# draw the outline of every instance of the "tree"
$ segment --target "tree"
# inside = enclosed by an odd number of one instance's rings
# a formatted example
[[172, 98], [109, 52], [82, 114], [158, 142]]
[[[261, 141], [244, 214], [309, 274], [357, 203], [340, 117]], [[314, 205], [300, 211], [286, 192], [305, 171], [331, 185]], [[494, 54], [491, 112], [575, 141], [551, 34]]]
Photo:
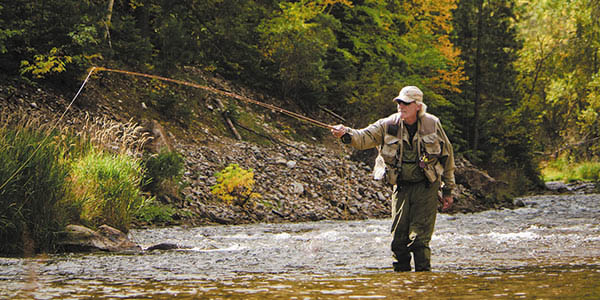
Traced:
[[[261, 35], [260, 47], [265, 58], [272, 64], [275, 76], [281, 85], [281, 93], [284, 98], [303, 99], [302, 93], [307, 90], [313, 93], [322, 93], [326, 91], [326, 83], [328, 79], [328, 71], [325, 67], [325, 58], [328, 50], [337, 47], [337, 41], [333, 31], [340, 23], [325, 11], [333, 5], [341, 4], [350, 6], [346, 0], [323, 1], [302, 0], [297, 2], [280, 2], [280, 11], [275, 12], [272, 18], [264, 20], [258, 29]], [[312, 96], [312, 101], [319, 97]], [[306, 105], [305, 101], [299, 102]]]
[[331, 13], [343, 24], [335, 31], [338, 42], [338, 48], [329, 52], [328, 65], [331, 69], [332, 84], [329, 101], [336, 107], [343, 107], [360, 116], [359, 124], [364, 124], [394, 111], [396, 106], [390, 101], [403, 85], [416, 85], [421, 87], [425, 94], [429, 107], [435, 112], [444, 113], [442, 108], [452, 105], [443, 95], [457, 90], [459, 82], [465, 79], [457, 49], [449, 39], [452, 30], [451, 11], [455, 6], [455, 1], [450, 0], [441, 2], [421, 1], [355, 1], [353, 8], [335, 7]]
[[[455, 28], [456, 32], [455, 41], [462, 51], [461, 57], [465, 62], [465, 71], [470, 80], [463, 82], [461, 88], [462, 92], [459, 97], [455, 98], [457, 120], [460, 129], [465, 135], [468, 142], [466, 154], [472, 159], [478, 161], [484, 159], [489, 162], [494, 154], [504, 150], [503, 141], [507, 132], [518, 129], [508, 126], [519, 97], [515, 84], [517, 73], [513, 66], [520, 45], [517, 40], [512, 0], [495, 1], [475, 0], [460, 1], [458, 9], [454, 12]], [[497, 159], [497, 164], [503, 164], [508, 158]], [[519, 126], [514, 121], [512, 126]]]
[[[97, 43], [97, 26], [100, 18], [97, 13], [99, 8], [91, 1], [33, 1], [15, 0], [4, 3], [0, 12], [1, 16], [0, 45], [6, 50], [0, 59], [0, 69], [6, 74], [14, 75], [19, 74], [22, 62], [26, 62], [26, 66], [32, 66], [37, 61], [52, 63], [52, 58], [63, 58], [63, 63], [67, 57], [72, 58], [73, 67], [81, 66], [91, 57], [98, 52]], [[47, 64], [42, 64], [37, 70], [42, 71]], [[54, 71], [63, 71], [68, 68], [58, 68]], [[75, 73], [70, 73], [66, 76], [73, 76]]]
[[600, 25], [598, 21], [600, 15], [599, 0], [581, 0], [564, 2], [547, 0], [531, 2], [522, 0], [521, 4], [519, 34], [525, 42], [517, 64], [519, 75], [519, 87], [524, 95], [523, 114], [533, 120], [536, 137], [540, 141], [540, 145], [546, 153], [557, 155], [566, 150], [576, 159], [597, 157], [600, 146], [600, 136], [598, 120], [599, 97], [598, 83], [599, 69], [598, 56], [600, 49]]

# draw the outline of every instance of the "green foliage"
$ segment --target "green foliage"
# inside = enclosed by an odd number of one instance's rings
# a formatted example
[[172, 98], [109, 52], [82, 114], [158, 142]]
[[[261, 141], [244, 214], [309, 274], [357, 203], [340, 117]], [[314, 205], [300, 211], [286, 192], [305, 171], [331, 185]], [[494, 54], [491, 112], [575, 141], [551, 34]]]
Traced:
[[600, 181], [600, 163], [596, 162], [584, 162], [579, 165], [577, 169], [577, 174], [583, 179], [581, 180], [596, 181]]
[[158, 154], [145, 156], [143, 163], [145, 168], [144, 177], [144, 188], [156, 194], [160, 194], [163, 183], [168, 182], [175, 185], [183, 173], [184, 167], [184, 161], [183, 156], [176, 152], [163, 148]]
[[44, 77], [48, 79], [59, 78], [67, 78], [74, 79], [81, 75], [78, 72], [87, 68], [90, 61], [87, 57], [99, 54], [98, 40], [95, 36], [95, 43], [88, 42], [94, 31], [98, 31], [101, 25], [97, 22], [104, 16], [99, 12], [105, 9], [104, 4], [100, 5], [91, 1], [78, 1], [74, 0], [58, 1], [34, 1], [16, 0], [3, 3], [0, 12], [0, 29], [5, 34], [0, 34], [0, 49], [4, 47], [6, 51], [0, 59], [0, 66], [5, 74], [15, 75], [22, 73], [31, 74], [35, 77]]
[[454, 14], [455, 42], [460, 48], [466, 74], [471, 80], [462, 82], [460, 94], [449, 97], [455, 105], [450, 111], [452, 123], [456, 126], [456, 131], [450, 135], [457, 149], [473, 162], [492, 171], [494, 176], [500, 177], [517, 189], [524, 191], [539, 182], [539, 172], [535, 160], [532, 154], [536, 147], [531, 120], [521, 114], [523, 110], [519, 104], [521, 96], [515, 84], [518, 73], [514, 66], [520, 46], [515, 25], [516, 19], [514, 12], [515, 1], [511, 0], [496, 1], [466, 0], [458, 2], [458, 7]]
[[[22, 31], [17, 30], [5, 29], [6, 27], [5, 21], [2, 19], [0, 19], [0, 54], [3, 54], [8, 52], [8, 50], [6, 46], [6, 40], [17, 36], [23, 33]], [[0, 5], [0, 13], [2, 13], [3, 9], [4, 9], [2, 5]]]
[[93, 150], [73, 163], [71, 178], [72, 189], [77, 200], [81, 203], [82, 211], [81, 218], [83, 222], [91, 226], [97, 226], [105, 224], [127, 232], [132, 219], [137, 210], [143, 205], [144, 199], [140, 189], [143, 170], [137, 160], [122, 154], [110, 154]]
[[246, 170], [240, 167], [236, 164], [229, 164], [226, 168], [219, 172], [215, 173], [215, 177], [217, 178], [217, 184], [211, 187], [211, 192], [226, 203], [231, 204], [235, 204], [243, 206], [249, 201], [253, 206], [254, 204], [253, 200], [262, 196], [259, 194], [252, 191], [255, 183], [253, 170], [251, 169]]
[[187, 19], [187, 26], [195, 30], [190, 37], [194, 39], [196, 48], [196, 61], [208, 70], [215, 71], [230, 78], [240, 78], [250, 83], [254, 86], [270, 87], [279, 85], [270, 81], [272, 77], [266, 73], [262, 63], [264, 59], [258, 47], [260, 39], [257, 29], [260, 23], [269, 16], [274, 9], [278, 8], [277, 1], [239, 0], [222, 1], [218, 0], [208, 0], [195, 3], [188, 8], [189, 15]]
[[518, 85], [524, 96], [522, 104], [525, 117], [529, 118], [533, 124], [532, 129], [536, 139], [549, 155], [564, 152], [581, 160], [590, 160], [598, 157], [600, 134], [599, 119], [595, 116], [600, 106], [598, 79], [599, 69], [597, 58], [600, 53], [600, 25], [597, 21], [600, 16], [600, 10], [597, 0], [560, 1], [544, 0], [531, 3], [521, 1], [519, 35], [524, 41], [524, 46], [519, 53], [520, 57], [516, 65], [520, 72]]
[[160, 25], [156, 30], [157, 38], [160, 42], [160, 50], [158, 53], [158, 60], [159, 68], [163, 70], [172, 70], [179, 66], [184, 66], [192, 63], [195, 55], [194, 50], [195, 49], [194, 40], [188, 37], [192, 35], [194, 30], [187, 24], [185, 18], [180, 16], [186, 15], [184, 10], [180, 12], [174, 12], [165, 16], [164, 17]]
[[[66, 209], [62, 200], [67, 197], [66, 180], [68, 168], [64, 162], [64, 149], [55, 142], [56, 132], [48, 133], [49, 138], [45, 138], [47, 132], [37, 131], [30, 128], [24, 128], [19, 130], [4, 128], [0, 130], [0, 186], [0, 231], [0, 253], [21, 254], [26, 254], [30, 255], [36, 252], [54, 250], [54, 242], [57, 238], [57, 233], [63, 229]], [[24, 249], [27, 242], [33, 242], [33, 249]]]
[[542, 172], [543, 177], [545, 181], [561, 181], [565, 182], [582, 181], [600, 181], [600, 162], [588, 161], [578, 163], [564, 155], [556, 159], [545, 163]]
[[[440, 94], [455, 89], [461, 73], [452, 43], [448, 42], [450, 13], [456, 0], [445, 0], [435, 5], [418, 2], [410, 4], [398, 1], [376, 1], [358, 2], [355, 6], [346, 0], [259, 1], [253, 0], [170, 2], [155, 1], [116, 1], [109, 18], [105, 3], [96, 1], [50, 1], [36, 2], [17, 0], [6, 4], [0, 12], [4, 32], [21, 33], [0, 35], [0, 45], [7, 49], [6, 59], [0, 58], [0, 67], [10, 73], [20, 68], [13, 63], [28, 60], [27, 71], [48, 69], [33, 64], [34, 56], [41, 57], [45, 67], [54, 61], [66, 78], [78, 75], [91, 64], [99, 64], [101, 59], [109, 59], [118, 65], [169, 72], [180, 66], [197, 65], [235, 79], [241, 79], [252, 86], [288, 97], [308, 112], [320, 104], [338, 108], [338, 113], [357, 113], [363, 123], [394, 110], [389, 100], [403, 84], [421, 85], [432, 97], [431, 107], [449, 105]], [[61, 57], [71, 57], [72, 65], [47, 57], [51, 49], [60, 49]], [[176, 115], [182, 115], [185, 123], [186, 111], [174, 111]], [[162, 101], [166, 107], [175, 108], [167, 101]], [[60, 75], [56, 73], [45, 76], [56, 78]]]
[[72, 57], [68, 56], [64, 56], [58, 55], [59, 50], [56, 48], [52, 48], [48, 55], [43, 55], [39, 54], [34, 56], [35, 63], [30, 63], [29, 61], [25, 60], [21, 62], [21, 74], [31, 73], [34, 77], [39, 78], [44, 78], [45, 75], [50, 74], [54, 72], [59, 73], [66, 71], [66, 65], [72, 62]]
[[132, 15], [122, 14], [113, 17], [111, 36], [111, 40], [112, 48], [103, 50], [107, 53], [105, 57], [113, 58], [122, 63], [140, 68], [146, 66], [151, 68], [150, 62], [153, 54], [153, 46], [147, 33], [140, 27], [137, 19]]
[[[468, 0], [459, 2], [454, 21], [456, 34], [455, 42], [461, 49], [461, 56], [465, 62], [466, 75], [473, 80], [463, 82], [461, 97], [455, 100], [456, 106], [454, 111], [459, 128], [464, 134], [463, 138], [468, 142], [467, 147], [475, 152], [480, 150], [484, 153], [492, 153], [502, 151], [503, 145], [492, 145], [489, 140], [496, 139], [501, 140], [505, 139], [506, 127], [498, 126], [498, 122], [507, 123], [517, 106], [514, 106], [519, 97], [514, 86], [516, 74], [513, 64], [517, 58], [516, 53], [520, 46], [518, 42], [514, 25], [515, 19], [512, 9], [513, 1], [508, 0], [489, 2], [478, 0]], [[470, 158], [486, 160], [485, 157], [478, 156]], [[515, 122], [511, 125], [522, 126]]]
[[336, 46], [336, 38], [332, 30], [339, 26], [339, 21], [323, 12], [327, 6], [324, 2], [304, 0], [294, 3], [286, 2], [280, 3], [281, 11], [276, 13], [274, 17], [265, 20], [258, 29], [261, 34], [261, 48], [266, 58], [274, 64], [276, 78], [281, 82], [281, 94], [285, 97], [297, 98], [302, 90], [307, 89], [318, 92], [324, 92], [329, 71], [325, 69], [325, 57], [328, 50]]
[[163, 204], [153, 199], [145, 202], [135, 213], [135, 218], [140, 221], [148, 223], [169, 223], [173, 221], [173, 216], [176, 212], [175, 208], [167, 204]]

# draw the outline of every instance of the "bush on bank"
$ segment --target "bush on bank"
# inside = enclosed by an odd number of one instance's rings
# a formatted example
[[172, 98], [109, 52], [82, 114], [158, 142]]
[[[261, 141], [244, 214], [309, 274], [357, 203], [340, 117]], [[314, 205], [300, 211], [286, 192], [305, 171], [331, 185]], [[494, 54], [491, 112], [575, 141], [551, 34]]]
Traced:
[[145, 168], [143, 184], [144, 189], [156, 194], [162, 193], [169, 189], [169, 187], [176, 185], [176, 181], [180, 179], [183, 173], [184, 167], [184, 160], [183, 156], [176, 152], [163, 148], [158, 154], [150, 155], [145, 155], [143, 162]]

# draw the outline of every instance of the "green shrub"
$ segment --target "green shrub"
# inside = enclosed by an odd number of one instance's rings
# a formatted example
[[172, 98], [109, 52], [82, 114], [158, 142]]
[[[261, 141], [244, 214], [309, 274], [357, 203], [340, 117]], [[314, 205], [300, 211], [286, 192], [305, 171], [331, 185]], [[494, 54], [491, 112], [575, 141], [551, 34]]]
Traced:
[[144, 173], [144, 188], [149, 191], [159, 195], [162, 191], [164, 183], [170, 181], [173, 186], [176, 181], [180, 179], [184, 169], [184, 159], [179, 153], [163, 148], [158, 154], [146, 156], [144, 159], [145, 172]]
[[558, 180], [566, 182], [583, 181], [600, 181], [600, 162], [583, 162], [575, 163], [564, 157], [559, 157], [559, 158], [546, 164], [542, 170], [542, 173], [545, 181], [553, 181]]
[[250, 200], [261, 197], [260, 194], [253, 192], [253, 188], [255, 183], [253, 169], [246, 170], [240, 167], [236, 164], [230, 164], [225, 169], [220, 172], [215, 173], [215, 177], [217, 178], [217, 184], [211, 187], [211, 192], [222, 200], [229, 204], [233, 203], [242, 206]]
[[71, 175], [72, 189], [82, 208], [81, 218], [84, 223], [93, 227], [104, 224], [112, 226], [127, 233], [133, 217], [137, 210], [143, 205], [144, 199], [140, 190], [140, 185], [142, 177], [142, 169], [139, 161], [124, 154], [110, 154], [92, 150], [82, 158], [74, 162]]
[[72, 62], [73, 58], [70, 56], [63, 56], [59, 55], [60, 50], [56, 48], [52, 48], [48, 55], [40, 54], [34, 55], [35, 62], [31, 63], [26, 60], [21, 61], [21, 74], [31, 73], [36, 78], [44, 78], [45, 74], [50, 74], [54, 72], [59, 73], [66, 71], [66, 65]]
[[577, 173], [582, 180], [596, 181], [600, 181], [600, 163], [596, 162], [585, 162], [580, 164], [577, 168]]
[[[13, 254], [34, 254], [26, 252], [52, 251], [58, 232], [62, 231], [66, 216], [63, 200], [67, 195], [66, 182], [68, 168], [64, 162], [64, 150], [56, 144], [57, 133], [52, 133], [45, 139], [47, 132], [25, 128], [18, 130], [4, 128], [0, 130], [0, 205], [0, 253]], [[28, 249], [24, 249], [26, 243], [34, 243]]]
[[168, 223], [173, 221], [173, 216], [176, 212], [175, 208], [167, 204], [163, 204], [156, 201], [154, 199], [145, 202], [136, 213], [136, 219], [148, 223]]

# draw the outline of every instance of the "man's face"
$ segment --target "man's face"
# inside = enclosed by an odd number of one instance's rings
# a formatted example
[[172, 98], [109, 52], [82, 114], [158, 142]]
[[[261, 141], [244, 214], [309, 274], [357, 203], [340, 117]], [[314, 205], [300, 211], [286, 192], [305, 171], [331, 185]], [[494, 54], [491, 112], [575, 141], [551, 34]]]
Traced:
[[408, 103], [401, 101], [397, 101], [397, 106], [398, 112], [400, 112], [404, 118], [412, 118], [417, 116], [417, 113], [420, 108], [420, 105], [415, 102]]

